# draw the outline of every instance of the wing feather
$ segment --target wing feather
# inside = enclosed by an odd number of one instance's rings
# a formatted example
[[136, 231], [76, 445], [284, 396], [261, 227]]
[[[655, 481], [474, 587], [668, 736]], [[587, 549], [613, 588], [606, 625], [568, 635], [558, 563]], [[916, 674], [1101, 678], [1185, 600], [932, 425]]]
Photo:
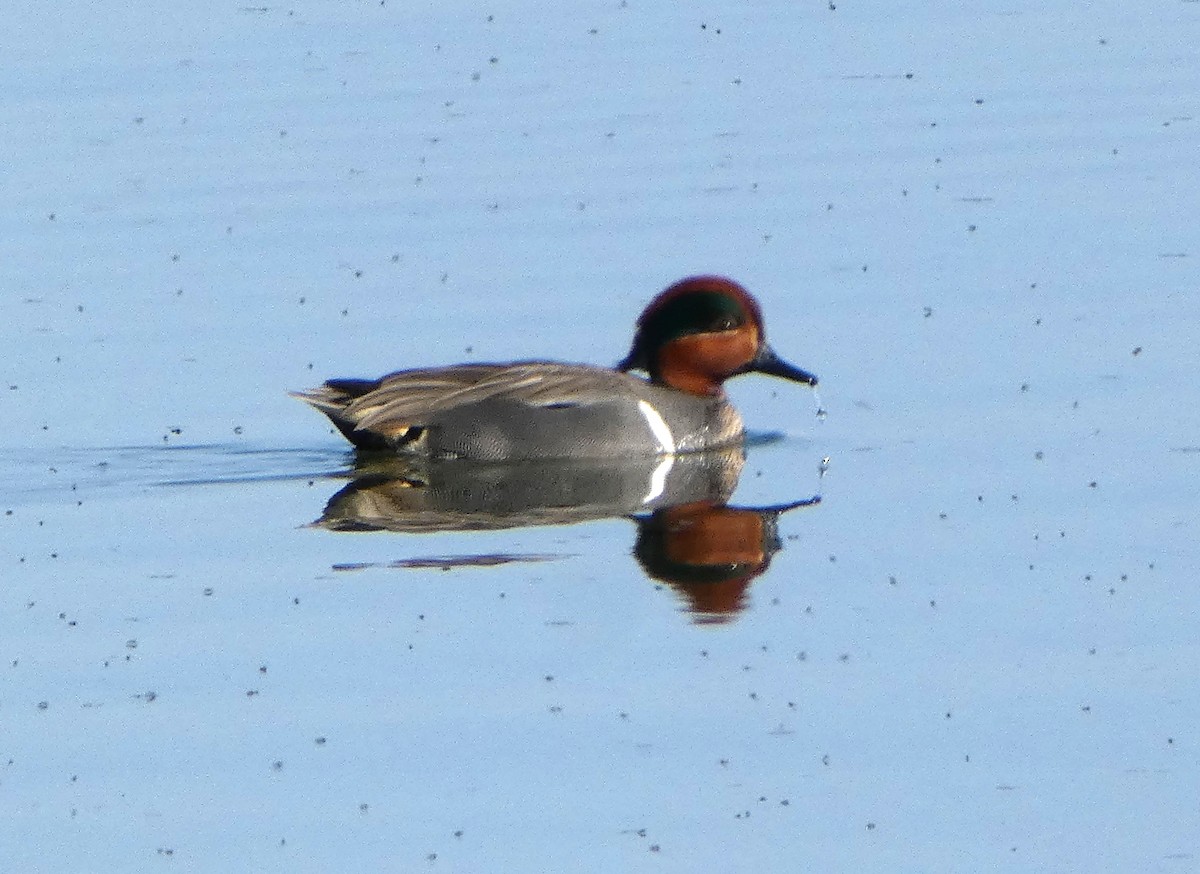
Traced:
[[625, 394], [635, 395], [642, 379], [599, 367], [538, 362], [522, 362], [508, 365], [485, 364], [402, 371], [383, 377], [376, 388], [350, 401], [341, 413], [359, 429], [392, 430], [397, 427], [424, 425], [443, 411], [493, 400], [501, 400], [535, 407], [568, 406]]

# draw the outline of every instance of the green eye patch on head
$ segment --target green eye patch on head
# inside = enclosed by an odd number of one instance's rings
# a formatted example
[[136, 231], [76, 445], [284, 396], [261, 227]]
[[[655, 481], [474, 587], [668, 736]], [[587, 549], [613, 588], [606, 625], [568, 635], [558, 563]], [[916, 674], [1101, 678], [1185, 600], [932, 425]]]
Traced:
[[688, 335], [729, 330], [739, 327], [746, 323], [746, 313], [740, 302], [725, 294], [700, 292], [666, 301], [657, 309], [645, 317], [639, 324], [639, 333], [642, 343], [654, 347]]

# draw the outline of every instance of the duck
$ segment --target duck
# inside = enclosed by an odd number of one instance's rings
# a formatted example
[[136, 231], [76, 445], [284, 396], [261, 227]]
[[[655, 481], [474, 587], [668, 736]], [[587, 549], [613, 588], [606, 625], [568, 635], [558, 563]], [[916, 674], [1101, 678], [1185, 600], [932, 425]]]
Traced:
[[466, 364], [401, 370], [376, 379], [330, 379], [314, 389], [289, 393], [323, 413], [356, 448], [433, 459], [467, 459], [477, 461], [518, 461], [559, 458], [600, 459], [676, 455], [727, 447], [744, 441], [744, 423], [723, 389], [725, 380], [745, 373], [758, 373], [814, 387], [819, 378], [779, 357], [767, 342], [761, 308], [753, 296], [737, 282], [719, 275], [699, 275], [678, 281], [654, 297], [637, 319], [631, 350], [615, 367], [538, 360]]

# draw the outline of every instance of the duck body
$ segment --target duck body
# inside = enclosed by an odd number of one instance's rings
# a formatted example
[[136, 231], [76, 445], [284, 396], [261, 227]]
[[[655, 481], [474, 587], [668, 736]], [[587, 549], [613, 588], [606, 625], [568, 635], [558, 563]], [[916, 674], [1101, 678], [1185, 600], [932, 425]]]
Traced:
[[[674, 285], [656, 297], [641, 315], [631, 353], [615, 368], [544, 361], [459, 365], [398, 371], [376, 380], [336, 379], [296, 396], [323, 412], [357, 448], [436, 458], [459, 458], [492, 461], [550, 458], [612, 458], [687, 453], [727, 446], [743, 439], [743, 423], [720, 386], [727, 377], [753, 370], [815, 386], [817, 378], [779, 359], [765, 342], [758, 305], [742, 287], [722, 277], [694, 277]], [[633, 375], [630, 370], [645, 370], [650, 378]]]
[[605, 458], [693, 452], [740, 441], [743, 431], [740, 415], [722, 396], [693, 396], [624, 372], [588, 365], [531, 361], [506, 364], [466, 364], [442, 368], [399, 371], [375, 381], [335, 380], [300, 396], [328, 416], [348, 439], [361, 449], [389, 450], [438, 458], [469, 458], [479, 460], [514, 460], [574, 457]]

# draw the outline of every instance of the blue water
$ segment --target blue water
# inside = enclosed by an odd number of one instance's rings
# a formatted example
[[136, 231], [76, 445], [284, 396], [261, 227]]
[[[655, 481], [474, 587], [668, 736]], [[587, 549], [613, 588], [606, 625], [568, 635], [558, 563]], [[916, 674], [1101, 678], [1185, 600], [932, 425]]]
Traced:
[[[1198, 535], [1200, 417], [1186, 395], [1197, 366], [1197, 3], [991, 4], [965, 11], [841, 2], [659, 9], [620, 3], [546, 7], [298, 3], [284, 7], [19, 5], [5, 13], [6, 168], [0, 172], [0, 567], [0, 845], [12, 870], [259, 870], [1190, 871], [1196, 866]], [[626, 353], [636, 314], [660, 287], [695, 272], [727, 272], [760, 297], [773, 347], [821, 377], [821, 395], [781, 382], [745, 377], [729, 387], [756, 438], [731, 501], [750, 508], [821, 495], [822, 502], [779, 517], [779, 549], [725, 622], [699, 621], [682, 591], [647, 576], [635, 557], [636, 519], [475, 532], [345, 534], [311, 527], [352, 474], [353, 456], [324, 420], [285, 394], [333, 376], [374, 376], [405, 366], [538, 357], [611, 364]]]

